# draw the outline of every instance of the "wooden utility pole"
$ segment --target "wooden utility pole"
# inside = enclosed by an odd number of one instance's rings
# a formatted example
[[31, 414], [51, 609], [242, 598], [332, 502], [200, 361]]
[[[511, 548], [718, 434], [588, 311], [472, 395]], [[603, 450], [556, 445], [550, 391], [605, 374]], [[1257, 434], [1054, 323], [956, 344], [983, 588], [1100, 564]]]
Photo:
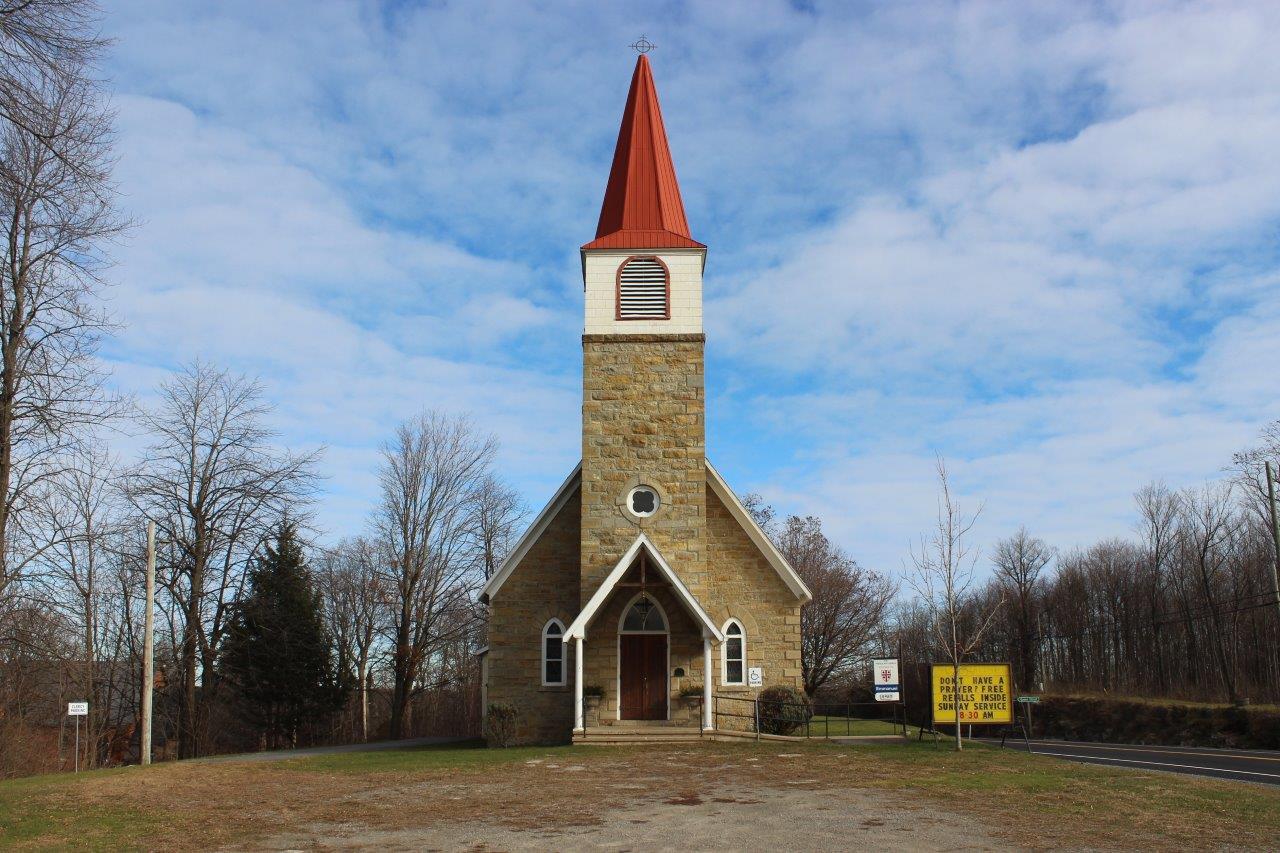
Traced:
[[370, 677], [370, 670], [369, 663], [366, 661], [363, 666], [360, 674], [361, 684], [360, 691], [361, 713], [361, 725], [362, 741], [368, 742], [368, 693]]
[[1271, 522], [1271, 531], [1276, 552], [1276, 558], [1271, 563], [1272, 583], [1272, 592], [1274, 596], [1278, 614], [1280, 614], [1280, 572], [1277, 567], [1280, 562], [1280, 512], [1277, 511], [1275, 491], [1275, 477], [1271, 461], [1266, 461], [1265, 466], [1268, 495], [1268, 506]]
[[143, 685], [141, 701], [142, 711], [142, 722], [140, 758], [143, 765], [151, 764], [152, 740], [152, 721], [154, 674], [154, 617], [155, 571], [156, 558], [155, 553], [155, 521], [149, 521], [147, 528], [147, 539], [143, 663]]

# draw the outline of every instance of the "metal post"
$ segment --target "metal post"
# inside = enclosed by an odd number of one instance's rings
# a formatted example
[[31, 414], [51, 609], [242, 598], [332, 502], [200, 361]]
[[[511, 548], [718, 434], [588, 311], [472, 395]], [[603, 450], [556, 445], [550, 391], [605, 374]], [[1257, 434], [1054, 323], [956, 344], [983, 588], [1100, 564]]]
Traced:
[[1268, 505], [1270, 513], [1273, 542], [1276, 550], [1276, 560], [1272, 562], [1271, 568], [1272, 580], [1272, 591], [1274, 595], [1278, 611], [1280, 611], [1280, 573], [1277, 568], [1280, 563], [1280, 514], [1277, 510], [1275, 492], [1275, 475], [1273, 471], [1271, 461], [1266, 461], [1265, 466], [1268, 494]]
[[154, 608], [155, 586], [155, 521], [149, 521], [147, 529], [146, 580], [144, 628], [143, 671], [143, 687], [141, 701], [142, 725], [140, 749], [140, 757], [142, 765], [150, 765], [152, 758], [152, 731], [154, 672]]
[[80, 745], [80, 716], [76, 715], [75, 753], [75, 772], [78, 773]]
[[760, 730], [759, 707], [759, 702], [758, 697], [753, 699], [756, 740], [760, 741]]

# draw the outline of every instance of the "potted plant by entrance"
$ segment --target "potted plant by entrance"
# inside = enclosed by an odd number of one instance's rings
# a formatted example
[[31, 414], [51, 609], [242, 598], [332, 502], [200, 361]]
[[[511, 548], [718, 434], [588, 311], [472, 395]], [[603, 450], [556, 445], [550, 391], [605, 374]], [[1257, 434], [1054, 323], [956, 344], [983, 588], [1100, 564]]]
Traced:
[[703, 695], [703, 688], [701, 684], [686, 684], [679, 690], [679, 704], [681, 711], [681, 716], [684, 722], [692, 720], [696, 722], [697, 714]]
[[599, 726], [599, 709], [604, 696], [604, 689], [601, 685], [589, 684], [583, 686], [584, 714], [588, 725]]

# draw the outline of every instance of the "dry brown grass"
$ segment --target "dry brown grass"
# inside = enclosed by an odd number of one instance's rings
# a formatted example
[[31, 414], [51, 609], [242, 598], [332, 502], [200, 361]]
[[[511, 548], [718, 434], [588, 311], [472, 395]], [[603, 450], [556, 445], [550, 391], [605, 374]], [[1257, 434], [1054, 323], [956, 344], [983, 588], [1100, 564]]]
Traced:
[[[306, 838], [353, 826], [363, 832], [395, 831], [482, 820], [510, 830], [545, 832], [574, 827], [598, 826], [640, 801], [677, 806], [721, 803], [768, 804], [771, 791], [809, 791], [815, 799], [856, 788], [892, 792], [892, 801], [921, 814], [956, 814], [978, 819], [993, 841], [1026, 847], [1207, 848], [1223, 844], [1271, 850], [1280, 845], [1280, 791], [1256, 786], [1092, 767], [1018, 753], [979, 749], [958, 755], [919, 744], [866, 747], [737, 743], [623, 748], [530, 749], [493, 752], [478, 750], [430, 750], [331, 757], [262, 764], [177, 764], [69, 777], [48, 777], [0, 786], [0, 846], [39, 848], [82, 846], [116, 847], [134, 840], [144, 848], [180, 850], [254, 846], [255, 841], [292, 832]], [[737, 793], [725, 796], [728, 778]]]

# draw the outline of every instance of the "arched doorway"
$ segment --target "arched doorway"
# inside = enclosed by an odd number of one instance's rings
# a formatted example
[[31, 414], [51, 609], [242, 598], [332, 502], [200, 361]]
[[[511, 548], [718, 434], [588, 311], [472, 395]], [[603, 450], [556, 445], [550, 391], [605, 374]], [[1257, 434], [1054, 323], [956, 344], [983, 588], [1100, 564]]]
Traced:
[[623, 610], [618, 629], [618, 676], [619, 720], [667, 720], [669, 715], [668, 662], [669, 658], [668, 621], [660, 604], [648, 593], [640, 592]]

